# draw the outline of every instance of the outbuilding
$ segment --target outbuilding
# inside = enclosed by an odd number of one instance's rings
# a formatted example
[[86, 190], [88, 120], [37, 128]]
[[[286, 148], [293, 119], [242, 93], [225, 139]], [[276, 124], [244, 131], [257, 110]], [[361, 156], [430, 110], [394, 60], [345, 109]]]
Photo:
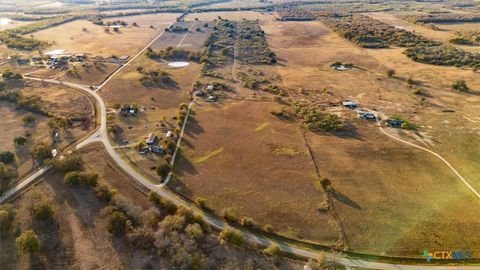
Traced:
[[342, 102], [342, 104], [345, 108], [346, 107], [350, 109], [354, 109], [358, 107], [358, 104], [356, 102], [349, 100], [345, 100], [347, 101]]
[[150, 133], [146, 141], [146, 144], [150, 145], [154, 144], [157, 139], [157, 136], [155, 134], [151, 133]]

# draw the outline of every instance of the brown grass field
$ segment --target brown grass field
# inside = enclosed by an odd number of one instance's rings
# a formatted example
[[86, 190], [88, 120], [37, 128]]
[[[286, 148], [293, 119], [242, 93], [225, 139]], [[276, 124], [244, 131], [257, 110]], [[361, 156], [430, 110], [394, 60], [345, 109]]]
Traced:
[[75, 74], [68, 74], [66, 70], [45, 68], [41, 68], [37, 70], [29, 75], [47, 79], [51, 78], [71, 82], [87, 85], [99, 85], [113, 72], [121, 66], [119, 64], [111, 63], [105, 63], [99, 64], [95, 66], [91, 63], [87, 64], [91, 66], [84, 67], [85, 62], [79, 62], [75, 63], [71, 63], [69, 66], [69, 70], [75, 68], [78, 72]]
[[[200, 67], [198, 63], [191, 62], [189, 66], [182, 68], [172, 68], [168, 66], [169, 61], [163, 60], [154, 61], [146, 56], [142, 56], [134, 62], [100, 92], [109, 107], [115, 104], [137, 104], [147, 109], [137, 117], [123, 117], [119, 115], [114, 115], [109, 124], [121, 126], [123, 131], [121, 135], [123, 139], [127, 139], [130, 145], [145, 140], [149, 133], [153, 132], [162, 137], [167, 130], [174, 130], [176, 126], [176, 121], [171, 119], [176, 116], [178, 105], [187, 101], [189, 93], [200, 72]], [[202, 50], [210, 30], [198, 32], [194, 30], [188, 33], [165, 33], [152, 47], [157, 50], [171, 46], [175, 47], [180, 44], [179, 48], [194, 51]], [[135, 147], [118, 149], [124, 155], [137, 167], [154, 179], [158, 178], [155, 171], [150, 169], [157, 165], [161, 157], [151, 153], [146, 156], [139, 155]], [[174, 82], [166, 85], [145, 86], [138, 80], [143, 76], [136, 69], [140, 66], [147, 70], [166, 70], [170, 75]], [[204, 24], [198, 23], [181, 23], [182, 27], [190, 27]], [[162, 128], [161, 123], [167, 124]], [[117, 138], [116, 143], [120, 143]]]
[[[86, 53], [108, 57], [114, 55], [118, 56], [127, 55], [132, 55], [137, 52], [157, 35], [176, 18], [179, 14], [163, 13], [164, 14], [144, 15], [114, 18], [110, 18], [106, 21], [122, 20], [130, 23], [137, 22], [139, 27], [131, 27], [121, 28], [119, 33], [112, 32], [106, 33], [104, 30], [105, 27], [99, 26], [85, 20], [78, 20], [43, 30], [34, 33], [34, 36], [39, 39], [55, 43], [55, 45], [46, 50], [62, 49], [70, 53]], [[154, 26], [154, 29], [150, 28], [150, 24]], [[88, 31], [81, 31], [84, 27]], [[63, 33], [61, 36], [57, 33]]]
[[[478, 188], [478, 147], [478, 94], [458, 94], [450, 89], [453, 82], [458, 79], [465, 79], [474, 91], [480, 88], [480, 75], [472, 71], [449, 67], [444, 67], [415, 63], [402, 54], [403, 49], [369, 50], [360, 48], [342, 38], [318, 22], [266, 22], [261, 25], [268, 35], [270, 44], [280, 60], [277, 71], [281, 76], [283, 85], [293, 89], [302, 87], [310, 90], [310, 95], [300, 97], [318, 103], [338, 102], [350, 97], [369, 109], [375, 108], [388, 115], [399, 114], [422, 126], [420, 132], [405, 132], [389, 131], [442, 154]], [[428, 154], [407, 148], [380, 135], [374, 125], [355, 124], [356, 132], [347, 137], [309, 134], [308, 140], [314, 151], [321, 174], [332, 178], [337, 190], [347, 197], [340, 196], [344, 203], [338, 201], [336, 205], [347, 236], [347, 241], [353, 250], [382, 254], [416, 256], [421, 248], [458, 247], [470, 248], [474, 242], [458, 242], [459, 239], [476, 239], [472, 234], [476, 225], [470, 215], [476, 200], [443, 163]], [[335, 61], [354, 64], [357, 68], [343, 72], [335, 71], [328, 66]], [[417, 81], [415, 86], [425, 92], [423, 103], [405, 84], [409, 77]], [[396, 71], [395, 78], [388, 78], [385, 73], [389, 68]], [[439, 220], [434, 214], [441, 211], [447, 218]], [[442, 112], [446, 109], [455, 109], [454, 113]]]
[[[37, 166], [30, 156], [30, 151], [35, 144], [39, 142], [51, 142], [50, 128], [47, 125], [49, 118], [33, 113], [36, 120], [34, 124], [26, 124], [20, 119], [29, 112], [17, 108], [13, 104], [2, 101], [1, 108], [3, 117], [1, 121], [3, 131], [0, 137], [1, 151], [13, 151], [16, 156], [16, 161], [15, 166], [20, 178], [32, 169]], [[42, 97], [45, 108], [57, 114], [55, 115], [76, 118], [87, 118], [93, 121], [93, 103], [82, 93], [69, 89], [62, 88], [57, 86], [45, 86], [35, 83], [19, 91], [26, 96], [38, 95]], [[78, 126], [61, 132], [61, 140], [58, 145], [63, 148], [73, 142], [85, 135], [88, 131], [82, 126]], [[14, 147], [13, 139], [18, 136], [24, 136], [27, 132], [31, 134], [25, 147]]]
[[453, 174], [443, 163], [429, 154], [392, 141], [375, 129], [373, 124], [358, 124], [356, 138], [309, 134], [308, 141], [312, 149], [321, 174], [332, 180], [335, 191], [332, 196], [345, 231], [347, 242], [352, 250], [375, 254], [413, 257], [417, 257], [424, 248], [433, 249], [473, 249], [475, 254], [478, 250], [475, 244], [480, 226], [476, 221], [478, 200]]
[[313, 240], [329, 245], [336, 241], [337, 235], [328, 215], [320, 213], [316, 208], [318, 202], [323, 201], [323, 193], [315, 187], [316, 173], [302, 138], [302, 130], [293, 122], [283, 122], [270, 115], [270, 110], [279, 106], [271, 102], [251, 101], [211, 104], [200, 102], [195, 106], [195, 115], [189, 120], [182, 150], [184, 158], [179, 159], [175, 169], [178, 180], [171, 183], [171, 188], [193, 199], [200, 196], [206, 198], [210, 207], [220, 213], [225, 209], [231, 209], [239, 219], [244, 216], [252, 218], [261, 225], [272, 224], [280, 234], [292, 237]]
[[[430, 39], [444, 42], [449, 44], [449, 40], [456, 37], [454, 32], [448, 28], [452, 24], [439, 24], [441, 31], [436, 31], [432, 29], [427, 26], [423, 26], [419, 24], [414, 24], [399, 18], [395, 16], [395, 14], [383, 12], [373, 12], [371, 13], [366, 13], [365, 15], [393, 26], [399, 27], [403, 27], [405, 30], [410, 31]], [[453, 44], [457, 47], [466, 50], [474, 52], [480, 52], [480, 46], [471, 46], [459, 45]], [[466, 25], [464, 29], [465, 30], [471, 29], [473, 26]], [[457, 31], [463, 28], [461, 26], [456, 26]], [[449, 29], [448, 31], [445, 31], [445, 29]]]
[[[107, 220], [106, 216], [102, 214], [102, 209], [108, 205], [98, 199], [88, 187], [72, 187], [65, 185], [59, 173], [51, 172], [42, 177], [42, 182], [15, 199], [12, 203], [16, 211], [14, 226], [17, 233], [33, 227], [41, 242], [41, 251], [38, 259], [33, 260], [28, 256], [20, 256], [15, 249], [15, 236], [4, 237], [0, 243], [0, 261], [4, 270], [22, 269], [72, 269], [146, 269], [154, 265], [160, 269], [169, 269], [173, 267], [168, 257], [158, 255], [152, 251], [132, 248], [125, 239], [120, 237], [113, 237], [105, 228]], [[86, 169], [98, 172], [101, 177], [100, 183], [109, 185], [135, 205], [139, 206], [144, 211], [153, 206], [144, 194], [134, 187], [132, 180], [123, 173], [108, 156], [101, 145], [91, 145], [80, 152], [84, 161]], [[219, 245], [213, 234], [205, 237], [204, 245], [208, 247], [207, 258], [217, 265], [223, 265], [238, 269], [252, 262], [263, 269], [280, 269], [285, 270], [302, 269], [302, 264], [294, 261], [282, 260], [279, 264], [275, 264], [267, 257], [257, 252], [230, 245]], [[54, 225], [33, 223], [29, 210], [30, 197], [35, 193], [39, 193], [51, 200], [56, 211]], [[162, 218], [166, 213], [161, 213]]]
[[[209, 23], [209, 27], [204, 27], [205, 22], [195, 21], [189, 21], [185, 22], [179, 22], [174, 25], [189, 29], [188, 33], [182, 32], [183, 33], [168, 32], [163, 35], [152, 45], [152, 48], [157, 49], [165, 48], [169, 46], [176, 48], [187, 50], [196, 51], [202, 50], [205, 42], [212, 31], [213, 23]], [[201, 31], [196, 31], [198, 27]]]

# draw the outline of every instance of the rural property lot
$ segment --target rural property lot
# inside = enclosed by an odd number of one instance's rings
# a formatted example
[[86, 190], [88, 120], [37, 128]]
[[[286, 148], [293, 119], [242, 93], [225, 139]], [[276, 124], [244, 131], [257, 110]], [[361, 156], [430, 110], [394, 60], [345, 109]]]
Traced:
[[[43, 142], [51, 143], [51, 131], [47, 124], [50, 119], [39, 114], [26, 111], [9, 102], [2, 101], [0, 108], [2, 115], [0, 122], [2, 129], [0, 139], [1, 151], [10, 151], [14, 152], [16, 156], [15, 165], [19, 178], [23, 177], [25, 174], [38, 165], [33, 160], [30, 154], [32, 148], [36, 143]], [[83, 94], [73, 90], [55, 86], [44, 86], [39, 83], [34, 83], [29, 86], [17, 91], [24, 96], [40, 96], [45, 109], [51, 112], [54, 112], [56, 116], [68, 117], [77, 121], [72, 122], [76, 126], [60, 132], [59, 146], [64, 147], [85, 135], [88, 131], [93, 120], [94, 107], [90, 100]], [[24, 136], [28, 139], [26, 145], [21, 147], [15, 146], [13, 140], [19, 136]], [[24, 123], [21, 118], [31, 113], [35, 119], [34, 123]], [[81, 124], [84, 120], [85, 125]]]
[[479, 236], [480, 226], [476, 217], [480, 214], [478, 207], [478, 198], [474, 197], [470, 191], [458, 181], [452, 172], [440, 161], [429, 154], [393, 141], [375, 129], [373, 125], [358, 126], [357, 133], [358, 139], [308, 133], [307, 138], [322, 176], [327, 177], [332, 180], [334, 191], [332, 196], [345, 231], [347, 242], [352, 250], [375, 254], [414, 257], [424, 248], [435, 249], [473, 249], [475, 253], [479, 251], [475, 243]]
[[[140, 27], [131, 26], [120, 29], [119, 34], [112, 31], [108, 33], [104, 31], [105, 27], [97, 25], [85, 20], [78, 20], [36, 32], [33, 35], [38, 39], [56, 43], [50, 49], [62, 49], [69, 53], [86, 53], [106, 57], [128, 55], [133, 55], [141, 49], [176, 18], [179, 14], [167, 13], [161, 14], [132, 16], [128, 17], [109, 18], [104, 21], [121, 20], [130, 23], [136, 22]], [[150, 28], [151, 24], [155, 28]]]
[[178, 178], [170, 183], [171, 188], [191, 198], [203, 197], [208, 200], [208, 205], [221, 214], [223, 209], [231, 209], [239, 219], [244, 216], [250, 217], [261, 225], [272, 224], [281, 235], [317, 241], [326, 244], [333, 244], [337, 239], [337, 233], [329, 221], [329, 215], [320, 213], [317, 209], [317, 204], [323, 200], [324, 194], [315, 185], [316, 176], [315, 169], [302, 137], [302, 131], [295, 122], [283, 122], [270, 114], [270, 110], [279, 106], [275, 103], [258, 101], [233, 101], [220, 104], [211, 104], [200, 102], [194, 106], [195, 115], [188, 122], [182, 155], [175, 167], [175, 172]]
[[[461, 173], [469, 172], [472, 177], [477, 168], [478, 155], [473, 151], [460, 152], [478, 143], [475, 123], [463, 120], [464, 116], [475, 122], [479, 110], [475, 106], [478, 96], [463, 95], [449, 90], [454, 79], [466, 79], [474, 90], [479, 88], [479, 75], [469, 70], [428, 65], [414, 62], [402, 54], [403, 49], [368, 50], [360, 48], [342, 38], [318, 22], [267, 22], [262, 25], [268, 36], [271, 47], [277, 54], [280, 64], [277, 69], [284, 86], [295, 89], [302, 87], [311, 90], [312, 95], [302, 97], [316, 103], [337, 102], [350, 98], [369, 108], [375, 108], [389, 115], [400, 114], [422, 125], [421, 131], [417, 133], [402, 132], [397, 134], [437, 151], [459, 166]], [[332, 179], [334, 188], [339, 192], [336, 208], [345, 230], [347, 242], [353, 250], [381, 254], [415, 256], [419, 248], [444, 246], [452, 247], [461, 246], [467, 248], [472, 242], [459, 244], [456, 240], [463, 239], [475, 229], [474, 219], [468, 215], [476, 209], [469, 207], [476, 204], [476, 200], [443, 163], [428, 154], [401, 145], [380, 134], [374, 124], [354, 123], [357, 131], [349, 136], [341, 136], [308, 134], [308, 141], [313, 150], [321, 175]], [[407, 78], [414, 78], [427, 93], [426, 99], [432, 106], [421, 106], [420, 97], [413, 95], [405, 82]], [[353, 64], [359, 68], [343, 72], [335, 71], [328, 65], [337, 61]], [[397, 78], [388, 78], [385, 73], [390, 69], [396, 70]], [[443, 108], [452, 108], [459, 111], [454, 114], [442, 113]], [[440, 212], [450, 218], [439, 220], [435, 215]], [[461, 227], [456, 234], [448, 236], [454, 227]], [[462, 130], [468, 137], [458, 136], [458, 129]], [[478, 186], [479, 180], [476, 174], [473, 182]], [[452, 220], [462, 220], [461, 224], [457, 223], [453, 225]], [[459, 128], [446, 129], [446, 124]], [[428, 231], [432, 227], [438, 237]], [[327, 89], [328, 95], [322, 94], [322, 89]], [[451, 206], [459, 211], [447, 211]]]

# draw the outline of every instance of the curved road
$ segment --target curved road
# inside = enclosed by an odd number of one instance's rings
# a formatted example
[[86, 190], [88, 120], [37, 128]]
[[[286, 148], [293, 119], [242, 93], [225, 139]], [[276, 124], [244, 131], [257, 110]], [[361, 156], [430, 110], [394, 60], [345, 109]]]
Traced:
[[[162, 32], [138, 54], [114, 73], [98, 87], [94, 91], [84, 85], [54, 80], [44, 80], [37, 78], [26, 78], [30, 80], [41, 81], [63, 85], [80, 90], [92, 96], [98, 103], [100, 114], [100, 126], [98, 130], [77, 145], [77, 150], [93, 142], [102, 142], [111, 158], [116, 162], [118, 166], [133, 178], [138, 183], [155, 192], [161, 196], [171, 201], [177, 205], [189, 208], [196, 214], [201, 215], [205, 221], [218, 230], [222, 230], [230, 225], [218, 218], [206, 214], [199, 208], [187, 202], [180, 199], [174, 194], [167, 190], [164, 185], [155, 185], [151, 181], [131, 167], [115, 150], [109, 140], [106, 126], [107, 122], [106, 115], [106, 107], [104, 101], [96, 92], [101, 89], [116, 75], [140, 55], [164, 33]], [[327, 253], [326, 256], [327, 260], [336, 261], [336, 262], [349, 267], [359, 267], [373, 269], [398, 270], [442, 269], [450, 270], [459, 269], [479, 269], [479, 266], [454, 266], [406, 265], [383, 263], [335, 256]], [[242, 232], [248, 241], [264, 246], [268, 246], [272, 244], [277, 244], [283, 252], [288, 253], [307, 258], [317, 259], [318, 253], [309, 250], [296, 247], [255, 235], [243, 229]], [[380, 131], [393, 139], [420, 149], [430, 152], [445, 162], [466, 185], [480, 198], [478, 194], [458, 172], [444, 159], [439, 155], [432, 151], [396, 137], [386, 132], [380, 125]], [[20, 189], [30, 184], [47, 170], [50, 168], [44, 166], [43, 168], [20, 183], [20, 184], [0, 198], [0, 203], [7, 199]], [[186, 121], [182, 127], [182, 134], [185, 127]], [[193, 100], [189, 106], [190, 109], [194, 101]]]

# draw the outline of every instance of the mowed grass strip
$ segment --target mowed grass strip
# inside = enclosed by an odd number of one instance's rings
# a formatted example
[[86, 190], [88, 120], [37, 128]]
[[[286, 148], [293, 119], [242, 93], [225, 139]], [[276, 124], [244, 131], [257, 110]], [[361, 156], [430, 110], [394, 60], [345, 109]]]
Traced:
[[224, 148], [223, 147], [212, 151], [206, 155], [195, 160], [195, 163], [201, 163], [205, 162], [211, 158], [223, 152]]

